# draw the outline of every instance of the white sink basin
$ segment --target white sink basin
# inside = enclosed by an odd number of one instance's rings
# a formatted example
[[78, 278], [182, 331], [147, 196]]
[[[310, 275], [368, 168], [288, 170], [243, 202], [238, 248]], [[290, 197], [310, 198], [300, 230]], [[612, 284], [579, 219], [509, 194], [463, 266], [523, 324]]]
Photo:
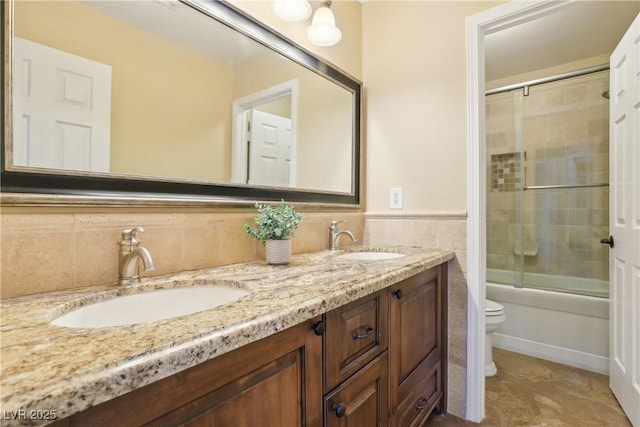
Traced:
[[404, 254], [389, 252], [367, 251], [361, 251], [357, 252], [348, 252], [338, 256], [336, 258], [340, 259], [357, 260], [385, 260], [398, 258], [406, 256]]
[[227, 286], [214, 285], [179, 288], [161, 289], [118, 297], [111, 299], [86, 305], [58, 317], [51, 322], [52, 325], [76, 328], [95, 328], [130, 325], [150, 322], [178, 317], [210, 309], [236, 300], [249, 293], [245, 290]]

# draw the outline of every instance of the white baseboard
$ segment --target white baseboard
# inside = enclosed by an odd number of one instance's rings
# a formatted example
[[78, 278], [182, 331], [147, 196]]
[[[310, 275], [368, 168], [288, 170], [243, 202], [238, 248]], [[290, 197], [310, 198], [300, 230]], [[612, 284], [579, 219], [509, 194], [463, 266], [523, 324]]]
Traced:
[[523, 354], [575, 367], [606, 375], [609, 375], [609, 359], [606, 357], [542, 343], [493, 332], [493, 346], [498, 348]]

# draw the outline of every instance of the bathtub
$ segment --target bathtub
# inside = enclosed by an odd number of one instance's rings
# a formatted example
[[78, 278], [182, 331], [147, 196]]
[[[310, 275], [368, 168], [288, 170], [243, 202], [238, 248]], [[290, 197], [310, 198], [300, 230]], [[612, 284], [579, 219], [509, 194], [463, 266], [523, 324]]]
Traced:
[[[493, 343], [494, 347], [512, 351], [608, 375], [609, 333], [609, 298], [596, 297], [528, 288], [515, 288], [515, 286], [486, 282], [486, 297], [503, 305], [505, 310], [506, 320], [494, 334]], [[496, 277], [488, 272], [487, 277]], [[577, 288], [585, 288], [580, 284]], [[550, 289], [554, 286], [544, 286]]]

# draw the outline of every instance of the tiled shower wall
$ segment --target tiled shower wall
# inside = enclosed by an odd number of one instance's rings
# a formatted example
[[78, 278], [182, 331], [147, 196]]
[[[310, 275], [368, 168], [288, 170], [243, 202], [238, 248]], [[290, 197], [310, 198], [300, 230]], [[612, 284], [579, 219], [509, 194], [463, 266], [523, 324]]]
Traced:
[[522, 258], [525, 272], [608, 280], [608, 247], [599, 243], [599, 239], [608, 235], [608, 187], [596, 187], [572, 189], [548, 189], [520, 191], [522, 185], [595, 184], [608, 183], [608, 108], [608, 100], [601, 95], [609, 86], [607, 71], [532, 87], [528, 96], [522, 96], [522, 90], [487, 96], [486, 102], [487, 157], [487, 268], [503, 270], [518, 270]]
[[396, 245], [455, 250], [456, 258], [449, 262], [448, 277], [449, 282], [448, 293], [448, 412], [461, 417], [465, 417], [466, 405], [466, 352], [467, 286], [466, 275], [467, 253], [466, 247], [467, 227], [466, 214], [420, 214], [400, 216], [381, 214], [366, 214], [364, 236], [364, 245]]

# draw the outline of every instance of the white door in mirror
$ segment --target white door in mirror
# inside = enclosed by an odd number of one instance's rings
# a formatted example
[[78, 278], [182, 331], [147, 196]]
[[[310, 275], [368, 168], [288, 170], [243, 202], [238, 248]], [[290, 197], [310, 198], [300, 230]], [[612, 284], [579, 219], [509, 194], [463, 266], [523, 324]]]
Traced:
[[251, 137], [249, 159], [250, 166], [249, 171], [249, 184], [256, 184], [286, 187], [291, 186], [291, 169], [292, 165], [291, 152], [292, 122], [290, 118], [283, 117], [253, 109], [252, 113], [250, 133]]
[[63, 315], [51, 321], [52, 325], [76, 328], [97, 328], [140, 324], [183, 316], [214, 308], [236, 300], [249, 293], [245, 290], [227, 286], [213, 285], [182, 288], [162, 289], [124, 296], [87, 305]]
[[111, 91], [111, 67], [107, 65], [27, 40], [14, 37], [15, 69], [13, 90], [14, 110], [14, 124], [13, 161], [15, 165], [84, 171], [109, 172], [110, 168]]

